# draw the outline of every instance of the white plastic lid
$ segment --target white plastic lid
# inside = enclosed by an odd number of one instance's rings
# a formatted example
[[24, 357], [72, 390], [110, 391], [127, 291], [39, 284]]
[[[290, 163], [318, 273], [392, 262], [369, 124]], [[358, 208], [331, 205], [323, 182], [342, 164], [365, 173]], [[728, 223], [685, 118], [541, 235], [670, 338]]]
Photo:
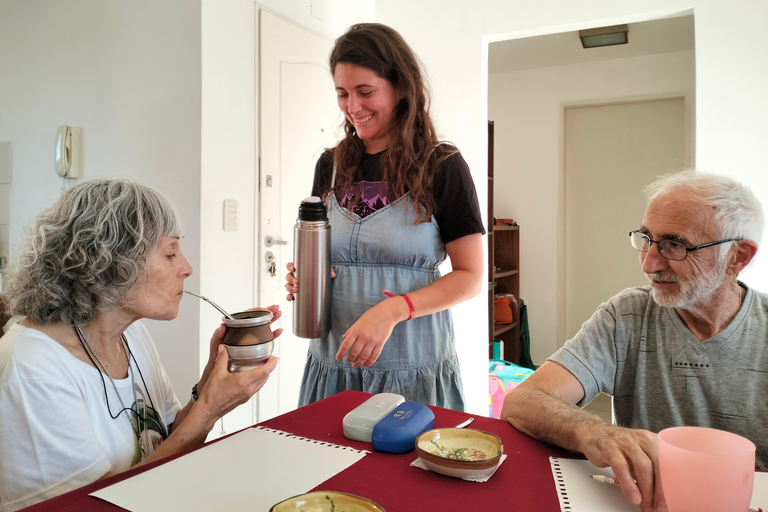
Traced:
[[371, 434], [374, 426], [406, 399], [403, 396], [392, 393], [380, 393], [373, 396], [356, 408], [351, 411], [344, 417], [343, 422], [344, 434], [347, 438], [360, 441], [371, 442]]

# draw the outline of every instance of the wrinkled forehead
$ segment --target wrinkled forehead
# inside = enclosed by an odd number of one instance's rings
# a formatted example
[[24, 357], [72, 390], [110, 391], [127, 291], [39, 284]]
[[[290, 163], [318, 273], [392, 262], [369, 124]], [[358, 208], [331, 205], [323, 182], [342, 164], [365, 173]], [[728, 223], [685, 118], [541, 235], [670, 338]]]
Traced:
[[682, 190], [675, 190], [662, 193], [651, 200], [646, 209], [643, 219], [643, 227], [651, 232], [654, 237], [677, 237], [693, 241], [697, 241], [719, 236], [719, 227], [715, 219], [715, 209], [700, 202], [690, 191]]
[[177, 233], [178, 234], [165, 235], [161, 236], [158, 241], [158, 247], [161, 248], [167, 246], [179, 246], [183, 237], [182, 235]]

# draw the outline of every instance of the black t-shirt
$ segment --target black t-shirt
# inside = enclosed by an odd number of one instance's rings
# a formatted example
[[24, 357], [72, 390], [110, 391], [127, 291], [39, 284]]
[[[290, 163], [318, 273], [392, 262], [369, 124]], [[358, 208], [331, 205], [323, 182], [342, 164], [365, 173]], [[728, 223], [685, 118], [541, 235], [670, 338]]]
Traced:
[[[433, 190], [436, 205], [434, 215], [444, 244], [468, 235], [478, 233], [485, 234], [475, 187], [467, 163], [457, 151], [440, 164], [435, 176]], [[353, 179], [361, 197], [354, 211], [362, 217], [388, 204], [397, 199], [388, 184], [382, 181], [380, 162], [383, 152], [375, 154], [363, 154], [361, 164]], [[333, 170], [333, 161], [331, 151], [326, 151], [318, 160], [316, 167], [312, 195], [321, 197], [331, 186]], [[339, 204], [346, 207], [351, 197], [338, 191], [337, 198]]]

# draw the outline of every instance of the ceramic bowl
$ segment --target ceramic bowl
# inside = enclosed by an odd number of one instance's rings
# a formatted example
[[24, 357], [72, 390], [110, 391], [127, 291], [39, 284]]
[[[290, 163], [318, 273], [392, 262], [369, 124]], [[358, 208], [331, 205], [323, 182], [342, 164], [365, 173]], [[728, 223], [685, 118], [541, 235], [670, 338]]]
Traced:
[[290, 498], [273, 506], [270, 510], [270, 512], [348, 512], [384, 512], [384, 509], [372, 501], [366, 498], [350, 494], [333, 491], [315, 491]]
[[424, 432], [415, 439], [416, 450], [419, 457], [430, 470], [448, 476], [466, 479], [476, 479], [488, 477], [492, 474], [500, 463], [503, 452], [503, 446], [498, 436], [487, 432], [472, 429], [460, 428], [439, 428]]

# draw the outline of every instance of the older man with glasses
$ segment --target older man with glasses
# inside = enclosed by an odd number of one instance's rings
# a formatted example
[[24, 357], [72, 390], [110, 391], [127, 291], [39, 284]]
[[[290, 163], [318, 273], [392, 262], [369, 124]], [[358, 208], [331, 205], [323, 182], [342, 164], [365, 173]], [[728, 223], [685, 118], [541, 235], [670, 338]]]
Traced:
[[[601, 305], [580, 331], [505, 399], [502, 417], [519, 430], [541, 440], [582, 453], [598, 467], [611, 466], [626, 497], [645, 511], [667, 511], [659, 481], [657, 434], [662, 429], [673, 426], [696, 425], [730, 431], [751, 439], [757, 447], [757, 466], [768, 470], [768, 296], [751, 289], [736, 278], [755, 256], [763, 229], [762, 206], [749, 189], [725, 176], [687, 171], [660, 178], [647, 188], [648, 202], [641, 228], [629, 233], [632, 246], [639, 251], [641, 266], [651, 286], [626, 289]], [[615, 426], [579, 409], [602, 392], [613, 397]]]

